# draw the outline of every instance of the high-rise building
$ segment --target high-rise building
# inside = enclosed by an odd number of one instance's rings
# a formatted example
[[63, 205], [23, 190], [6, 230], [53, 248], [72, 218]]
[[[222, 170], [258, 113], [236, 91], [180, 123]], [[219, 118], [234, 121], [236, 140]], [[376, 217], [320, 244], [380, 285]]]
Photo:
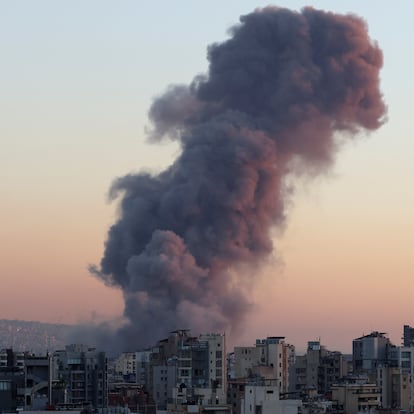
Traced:
[[362, 373], [376, 373], [378, 366], [385, 365], [389, 362], [388, 353], [389, 349], [392, 345], [388, 337], [384, 336], [386, 334], [375, 331], [369, 334], [353, 340], [353, 369], [355, 374]]
[[[57, 406], [69, 404], [73, 406], [89, 403], [96, 409], [100, 408], [107, 407], [108, 397], [107, 370], [107, 360], [105, 352], [99, 352], [94, 348], [90, 348], [84, 345], [67, 345], [64, 350], [57, 351], [53, 354], [51, 372], [55, 391], [52, 395], [52, 404]], [[61, 392], [56, 391], [59, 387]]]
[[117, 377], [122, 378], [126, 382], [132, 382], [137, 383], [143, 385], [147, 384], [149, 380], [149, 366], [151, 351], [140, 351], [136, 352], [124, 352], [116, 358], [113, 364], [114, 369], [114, 373]]
[[189, 330], [179, 330], [171, 333], [169, 337], [158, 342], [157, 346], [153, 348], [151, 356], [151, 380], [149, 385], [150, 391], [153, 396], [158, 408], [165, 409], [167, 404], [197, 403], [201, 405], [206, 404], [223, 404], [226, 400], [227, 374], [225, 334], [211, 333], [203, 334], [198, 337], [189, 336]]
[[414, 328], [408, 325], [404, 325], [403, 330], [403, 345], [407, 347], [407, 346], [411, 346], [414, 345]]
[[[207, 374], [208, 382], [207, 386], [215, 390], [216, 399], [221, 405], [226, 401], [227, 383], [227, 360], [225, 336], [224, 334], [215, 333], [201, 334], [198, 339], [200, 344], [206, 344], [208, 349], [207, 362], [208, 360]], [[203, 366], [200, 367], [202, 370]], [[200, 357], [199, 360], [201, 362]]]
[[[0, 350], [0, 383], [1, 381], [0, 390], [4, 391], [0, 396], [0, 411], [8, 411], [18, 409], [37, 410], [41, 410], [47, 407], [49, 400], [50, 383], [49, 366], [49, 355], [37, 356], [27, 352], [14, 352], [12, 349]], [[2, 403], [5, 402], [6, 406]]]
[[284, 337], [277, 337], [275, 336], [264, 339], [257, 339], [255, 346], [245, 347], [234, 347], [234, 354], [235, 365], [234, 370], [236, 379], [247, 378], [260, 377], [271, 380], [275, 380], [275, 385], [279, 387], [280, 393], [284, 393], [288, 392], [289, 376], [289, 362], [294, 356], [294, 346], [284, 343]]
[[300, 395], [311, 390], [319, 394], [324, 395], [328, 393], [331, 389], [332, 384], [336, 383], [342, 377], [347, 374], [346, 369], [346, 364], [341, 353], [336, 351], [329, 351], [317, 341], [310, 341], [308, 344], [306, 355], [296, 356], [295, 362], [291, 380], [290, 393], [296, 392]]
[[377, 371], [377, 384], [381, 393], [380, 399], [382, 409], [390, 409], [410, 412], [411, 406], [411, 383], [410, 374], [404, 371], [399, 367], [392, 367], [380, 366]]

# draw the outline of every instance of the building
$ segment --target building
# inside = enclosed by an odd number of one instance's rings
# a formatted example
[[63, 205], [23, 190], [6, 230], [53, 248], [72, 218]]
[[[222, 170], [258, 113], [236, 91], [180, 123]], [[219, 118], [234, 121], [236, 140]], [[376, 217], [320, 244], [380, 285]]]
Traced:
[[399, 367], [379, 367], [377, 371], [377, 383], [381, 394], [380, 397], [381, 407], [384, 409], [389, 409], [409, 412], [411, 407], [411, 385], [410, 374], [405, 372]]
[[48, 406], [50, 388], [49, 377], [49, 356], [36, 356], [29, 353], [19, 352], [14, 352], [10, 349], [0, 351], [0, 411], [13, 411], [17, 409], [26, 409], [37, 410], [44, 409]]
[[168, 402], [173, 400], [173, 390], [177, 384], [177, 360], [172, 358], [169, 362], [168, 360], [165, 365], [158, 365], [153, 367], [153, 388], [152, 395], [158, 409], [165, 410], [167, 406]]
[[25, 393], [25, 408], [35, 410], [46, 409], [49, 403], [51, 390], [50, 375], [50, 359], [49, 355], [38, 356], [29, 354], [26, 354], [24, 361]]
[[408, 325], [404, 325], [403, 330], [403, 346], [408, 347], [414, 345], [414, 328]]
[[234, 352], [234, 371], [236, 379], [259, 377], [271, 380], [276, 380], [281, 393], [288, 393], [289, 379], [289, 363], [294, 357], [294, 347], [284, 342], [285, 337], [275, 337], [277, 336], [264, 339], [257, 339], [255, 346], [247, 347], [235, 347]]
[[341, 352], [333, 351], [329, 351], [325, 349], [321, 353], [320, 363], [318, 370], [318, 393], [326, 396], [330, 393], [332, 385], [339, 382], [338, 381], [342, 378], [348, 374], [347, 368], [348, 366]]
[[396, 410], [401, 404], [406, 410], [407, 404], [412, 408], [414, 399], [414, 385], [411, 380], [414, 374], [414, 346], [396, 346], [391, 344], [387, 346], [385, 362], [378, 365], [376, 376], [376, 380], [381, 389], [383, 409], [392, 410]]
[[64, 406], [68, 404], [81, 407], [87, 404], [92, 405], [95, 409], [107, 407], [108, 403], [107, 362], [106, 354], [103, 352], [99, 352], [94, 348], [90, 348], [85, 345], [67, 345], [64, 350], [57, 351], [53, 354], [51, 364], [51, 374], [53, 385], [53, 389], [51, 399], [51, 405], [58, 406]]
[[115, 375], [121, 375], [125, 381], [130, 382], [136, 382], [137, 366], [136, 360], [137, 356], [135, 352], [123, 352], [115, 361]]
[[388, 347], [387, 354], [387, 366], [394, 367], [400, 367], [404, 372], [411, 373], [412, 358], [412, 354], [414, 347], [400, 346], [395, 346], [393, 345]]
[[306, 355], [296, 356], [293, 373], [291, 376], [291, 385], [289, 391], [298, 395], [304, 396], [310, 393], [315, 393], [321, 395], [327, 395], [330, 391], [332, 385], [336, 383], [347, 374], [347, 364], [340, 352], [328, 350], [317, 341], [308, 342]]
[[[207, 382], [204, 384], [212, 389], [215, 395], [215, 399], [221, 404], [225, 404], [226, 400], [227, 386], [227, 360], [225, 334], [216, 333], [207, 333], [199, 336], [198, 341], [200, 345], [204, 344], [207, 346], [208, 350], [207, 360], [208, 364], [207, 368], [208, 372], [206, 376]], [[203, 377], [201, 370], [205, 369], [202, 359], [202, 354], [198, 356], [195, 352], [193, 356], [198, 358], [198, 370], [199, 376]], [[193, 373], [196, 378], [196, 371], [197, 367], [195, 366]]]
[[139, 351], [137, 352], [124, 352], [117, 358], [113, 361], [112, 365], [114, 370], [113, 375], [117, 378], [122, 378], [123, 381], [127, 382], [131, 382], [143, 385], [148, 384], [150, 377], [149, 372], [151, 351]]
[[265, 380], [261, 383], [251, 384], [246, 384], [244, 396], [241, 406], [241, 414], [294, 414], [298, 413], [299, 408], [302, 404], [301, 400], [288, 399], [284, 400], [280, 399], [279, 389], [278, 385], [271, 385], [278, 381]]
[[200, 405], [216, 404], [225, 404], [226, 400], [227, 374], [226, 344], [224, 334], [213, 333], [203, 334], [198, 337], [191, 337], [188, 330], [178, 330], [171, 333], [169, 337], [158, 342], [157, 346], [153, 348], [150, 359], [150, 378], [149, 389], [159, 409], [163, 409], [172, 404], [178, 405], [189, 404], [196, 402]]
[[[109, 412], [114, 411], [118, 414], [124, 413], [129, 414], [132, 412], [140, 414], [156, 414], [156, 404], [150, 395], [146, 392], [145, 392], [140, 384], [126, 383], [120, 383], [118, 384], [113, 384], [108, 394], [108, 406], [110, 407]], [[116, 407], [115, 411], [112, 407]]]
[[19, 389], [22, 390], [24, 389], [24, 376], [23, 371], [15, 368], [0, 368], [0, 412], [15, 412], [20, 409], [24, 408], [24, 395], [21, 391], [19, 394]]
[[379, 389], [375, 383], [369, 383], [362, 380], [351, 380], [348, 381], [341, 384], [332, 385], [332, 404], [333, 412], [339, 414], [356, 414], [361, 412], [368, 413], [375, 413], [380, 409], [381, 405], [380, 398], [381, 394]]
[[141, 385], [145, 387], [145, 385], [149, 383], [150, 379], [150, 365], [151, 351], [146, 350], [144, 351], [140, 351], [136, 352], [136, 382]]
[[233, 414], [241, 414], [241, 409], [242, 401], [244, 401], [245, 389], [247, 383], [248, 385], [248, 378], [243, 378], [241, 379], [231, 379], [228, 381], [227, 396], [227, 403], [231, 408]]
[[386, 334], [375, 331], [369, 334], [353, 340], [353, 368], [354, 374], [358, 374], [363, 373], [376, 375], [376, 373], [378, 366], [383, 366], [388, 364], [389, 360], [389, 349], [392, 345], [389, 339], [384, 335]]

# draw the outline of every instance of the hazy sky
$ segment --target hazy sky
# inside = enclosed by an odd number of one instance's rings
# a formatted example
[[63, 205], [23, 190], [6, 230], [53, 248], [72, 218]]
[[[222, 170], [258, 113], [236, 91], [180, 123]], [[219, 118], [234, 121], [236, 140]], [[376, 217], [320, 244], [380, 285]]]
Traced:
[[[108, 204], [107, 193], [112, 180], [131, 171], [159, 171], [172, 162], [180, 150], [174, 145], [153, 145], [146, 143], [147, 111], [154, 97], [162, 93], [169, 84], [188, 83], [195, 75], [207, 71], [206, 46], [227, 37], [227, 29], [237, 22], [239, 16], [269, 3], [248, 1], [181, 1], [156, 3], [147, 1], [29, 1], [3, 0], [0, 4], [0, 175], [1, 206], [0, 215], [0, 318], [74, 323], [86, 319], [104, 320], [122, 314], [123, 304], [120, 292], [107, 287], [87, 273], [87, 265], [100, 261], [107, 230], [116, 217], [116, 203]], [[394, 343], [399, 343], [403, 324], [414, 324], [412, 295], [414, 291], [414, 192], [411, 181], [414, 176], [412, 118], [414, 47], [413, 3], [409, 0], [392, 2], [364, 1], [284, 1], [276, 4], [298, 10], [307, 5], [337, 12], [353, 12], [367, 20], [371, 37], [378, 42], [384, 53], [382, 88], [388, 108], [388, 122], [380, 130], [356, 140], [341, 150], [330, 174], [298, 182], [284, 234], [275, 235], [275, 249], [278, 259], [258, 277], [256, 297], [259, 306], [251, 315], [240, 343], [251, 344], [257, 336], [284, 335], [300, 349], [309, 340], [321, 339], [328, 347], [349, 350], [353, 338], [374, 330], [388, 332]]]

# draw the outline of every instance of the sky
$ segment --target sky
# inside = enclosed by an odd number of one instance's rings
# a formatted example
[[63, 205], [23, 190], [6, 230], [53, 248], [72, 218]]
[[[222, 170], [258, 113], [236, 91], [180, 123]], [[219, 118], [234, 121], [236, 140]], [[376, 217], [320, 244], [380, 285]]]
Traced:
[[[130, 172], [142, 171], [159, 172], [172, 163], [180, 152], [176, 144], [151, 144], [146, 141], [147, 112], [154, 98], [163, 93], [170, 84], [187, 83], [207, 69], [206, 49], [209, 44], [227, 39], [227, 31], [243, 15], [269, 3], [258, 1], [182, 1], [157, 3], [146, 1], [5, 1], [0, 2], [0, 185], [1, 197], [0, 220], [0, 318], [76, 324], [84, 320], [102, 321], [120, 316], [124, 308], [121, 291], [106, 286], [87, 271], [88, 265], [100, 262], [108, 228], [117, 218], [117, 203], [108, 201], [108, 190], [113, 180]], [[285, 230], [274, 229], [275, 257], [271, 264], [258, 271], [256, 288], [253, 293], [257, 306], [250, 314], [243, 333], [228, 342], [247, 345], [265, 336], [286, 336], [287, 341], [303, 349], [307, 341], [320, 339], [328, 348], [350, 351], [352, 339], [375, 330], [386, 332], [394, 343], [399, 344], [404, 323], [414, 325], [412, 306], [414, 263], [411, 250], [414, 243], [414, 193], [411, 183], [414, 173], [411, 111], [414, 88], [412, 80], [414, 29], [411, 21], [414, 5], [409, 1], [381, 2], [373, 1], [315, 1], [286, 1], [273, 4], [297, 10], [307, 6], [344, 13], [352, 12], [366, 19], [370, 35], [383, 49], [384, 65], [381, 75], [382, 89], [388, 109], [388, 121], [381, 129], [352, 141], [338, 152], [334, 166], [327, 174], [296, 181]]]

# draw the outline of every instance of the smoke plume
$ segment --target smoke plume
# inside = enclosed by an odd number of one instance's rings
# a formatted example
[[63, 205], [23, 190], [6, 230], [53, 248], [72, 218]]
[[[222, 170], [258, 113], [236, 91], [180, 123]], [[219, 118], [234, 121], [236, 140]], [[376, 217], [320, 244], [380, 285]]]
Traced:
[[119, 330], [117, 338], [136, 345], [151, 344], [173, 329], [188, 328], [197, 331], [221, 331], [238, 328], [251, 308], [249, 290], [260, 265], [272, 252], [274, 247], [270, 235], [271, 229], [284, 223], [286, 202], [291, 191], [287, 191], [286, 178], [298, 174], [322, 172], [331, 165], [340, 140], [354, 137], [358, 132], [375, 130], [383, 123], [386, 110], [379, 87], [379, 72], [382, 65], [382, 54], [377, 44], [370, 40], [365, 22], [354, 15], [342, 15], [306, 8], [299, 12], [268, 6], [240, 18], [240, 23], [232, 28], [228, 40], [208, 47], [209, 68], [206, 74], [197, 76], [190, 84], [169, 87], [165, 94], [155, 100], [149, 112], [152, 128], [148, 136], [152, 142], [167, 139], [178, 140], [182, 152], [169, 168], [157, 175], [146, 173], [131, 174], [114, 181], [110, 192], [111, 198], [120, 200], [120, 214], [117, 222], [110, 228], [100, 266], [90, 269], [108, 284], [122, 289], [125, 301], [125, 316], [129, 322]]

